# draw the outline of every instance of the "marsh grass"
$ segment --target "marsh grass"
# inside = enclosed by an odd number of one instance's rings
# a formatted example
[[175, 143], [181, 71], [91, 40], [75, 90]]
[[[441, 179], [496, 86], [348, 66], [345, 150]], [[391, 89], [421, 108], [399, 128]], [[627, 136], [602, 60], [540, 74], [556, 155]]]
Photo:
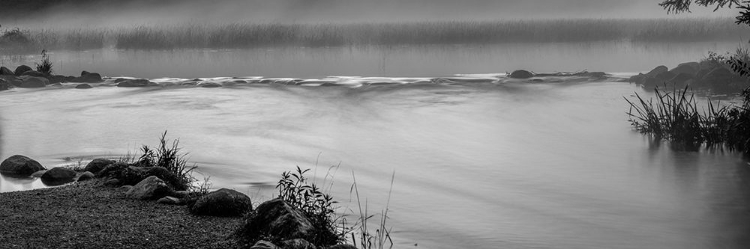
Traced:
[[350, 227], [349, 234], [350, 235], [352, 244], [356, 247], [362, 249], [374, 249], [393, 248], [393, 242], [390, 235], [393, 228], [387, 226], [388, 215], [390, 203], [390, 198], [392, 193], [392, 189], [395, 177], [395, 170], [392, 175], [391, 182], [388, 194], [388, 199], [384, 208], [379, 214], [374, 232], [370, 230], [369, 224], [372, 224], [371, 220], [377, 216], [369, 214], [367, 199], [365, 201], [363, 210], [363, 208], [354, 173], [351, 174], [354, 180], [351, 188], [350, 193], [353, 191], [356, 197], [358, 206], [359, 216], [354, 226]]
[[52, 68], [53, 66], [50, 60], [46, 50], [42, 50], [41, 55], [42, 55], [42, 59], [40, 63], [36, 63], [36, 71], [50, 75], [54, 72]]
[[630, 109], [627, 113], [632, 126], [642, 133], [650, 135], [657, 140], [668, 140], [676, 147], [695, 150], [706, 144], [709, 148], [725, 145], [730, 149], [750, 153], [750, 89], [744, 90], [742, 94], [744, 98], [742, 106], [723, 105], [719, 104], [715, 105], [709, 100], [706, 108], [699, 109], [697, 100], [694, 94], [686, 87], [680, 90], [664, 91], [655, 88], [656, 99], [644, 100], [639, 94], [635, 93], [637, 101], [626, 100], [630, 105]]
[[391, 23], [350, 23], [342, 24], [330, 23], [310, 24], [288, 23], [246, 23], [158, 25], [104, 28], [54, 30], [44, 29], [31, 31], [16, 29], [6, 32], [10, 38], [0, 38], [0, 43], [20, 37], [28, 41], [18, 44], [36, 49], [40, 48], [80, 50], [102, 48], [110, 45], [120, 49], [177, 49], [210, 48], [305, 47], [377, 46], [452, 44], [486, 44], [532, 42], [597, 42], [601, 41], [672, 42], [683, 42], [729, 40], [737, 40], [741, 34], [748, 33], [750, 28], [733, 24], [731, 18], [693, 19], [580, 19], [524, 20], [464, 21], [434, 21]]

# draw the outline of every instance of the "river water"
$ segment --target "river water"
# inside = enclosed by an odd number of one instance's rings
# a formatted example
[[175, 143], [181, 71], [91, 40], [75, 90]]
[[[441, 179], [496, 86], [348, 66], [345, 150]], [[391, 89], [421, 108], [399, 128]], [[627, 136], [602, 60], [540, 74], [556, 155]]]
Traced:
[[[395, 248], [743, 248], [750, 243], [750, 163], [740, 155], [721, 151], [678, 151], [633, 132], [627, 120], [628, 105], [622, 97], [632, 98], [634, 93], [653, 96], [628, 82], [616, 82], [627, 73], [606, 79], [546, 79], [542, 84], [507, 80], [500, 70], [476, 69], [488, 74], [457, 75], [446, 73], [426, 78], [397, 77], [387, 78], [333, 77], [323, 81], [342, 83], [338, 86], [289, 86], [281, 84], [238, 83], [224, 88], [175, 87], [128, 89], [103, 85], [87, 90], [72, 89], [74, 84], [38, 89], [14, 89], [0, 93], [0, 158], [23, 153], [50, 167], [102, 156], [115, 157], [138, 150], [141, 144], [156, 145], [158, 136], [168, 129], [167, 139], [180, 138], [180, 144], [202, 176], [209, 176], [214, 188], [231, 187], [249, 195], [257, 203], [272, 197], [281, 172], [299, 167], [312, 169], [309, 174], [341, 202], [340, 213], [358, 212], [355, 197], [349, 192], [355, 176], [361, 200], [373, 215], [386, 207], [390, 187], [389, 220]], [[44, 187], [38, 180], [0, 177], [1, 192]], [[292, 76], [303, 77], [331, 72], [313, 68], [314, 73]], [[562, 71], [579, 65], [560, 64]], [[673, 61], [655, 61], [642, 68]], [[253, 77], [230, 80], [252, 82]], [[415, 71], [420, 75], [430, 75], [431, 71]], [[224, 79], [201, 79], [207, 81], [228, 81]], [[242, 75], [240, 70], [226, 75]]]

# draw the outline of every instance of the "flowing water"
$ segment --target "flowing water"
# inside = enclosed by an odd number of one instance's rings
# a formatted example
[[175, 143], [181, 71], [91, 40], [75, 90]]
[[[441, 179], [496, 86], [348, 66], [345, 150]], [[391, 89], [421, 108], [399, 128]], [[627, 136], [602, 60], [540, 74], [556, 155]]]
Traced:
[[[435, 65], [454, 63], [457, 67], [419, 70], [422, 66], [409, 64], [415, 72], [399, 75], [398, 62], [385, 62], [393, 76], [436, 75], [428, 78], [332, 77], [310, 83], [333, 82], [340, 86], [291, 86], [273, 83], [259, 83], [257, 78], [222, 78], [201, 80], [234, 83], [221, 88], [178, 87], [118, 88], [107, 84], [86, 90], [72, 89], [74, 84], [38, 89], [16, 89], [0, 93], [0, 157], [26, 154], [48, 167], [75, 162], [78, 157], [118, 156], [137, 151], [141, 144], [156, 145], [158, 136], [167, 129], [167, 138], [177, 138], [202, 175], [209, 176], [214, 188], [234, 188], [251, 196], [256, 203], [272, 197], [281, 172], [299, 167], [312, 169], [310, 175], [329, 189], [342, 206], [340, 212], [357, 211], [356, 198], [349, 192], [355, 177], [363, 204], [366, 198], [371, 215], [386, 207], [390, 187], [389, 218], [395, 248], [744, 248], [750, 241], [750, 163], [740, 155], [719, 151], [679, 152], [634, 132], [627, 121], [628, 104], [622, 99], [637, 93], [652, 96], [636, 86], [612, 78], [595, 80], [584, 78], [547, 78], [541, 84], [506, 79], [501, 71], [485, 64], [474, 70], [461, 67], [471, 55], [445, 56], [438, 53], [421, 56]], [[0, 192], [45, 187], [40, 181], [0, 176]], [[649, 70], [655, 64], [670, 64], [682, 60], [683, 49], [675, 49], [666, 61], [640, 62], [642, 68], [617, 70], [612, 66], [591, 64], [609, 72]], [[330, 65], [313, 64], [310, 72], [288, 72], [295, 77], [340, 73], [323, 69]], [[583, 66], [539, 60], [542, 70], [557, 65], [560, 71]], [[107, 68], [106, 52], [92, 52], [92, 60]], [[379, 76], [377, 69], [361, 67], [350, 74]], [[267, 74], [251, 70], [249, 75], [282, 76], [280, 68]], [[137, 65], [125, 69], [127, 76], [140, 76]], [[488, 73], [435, 78], [463, 71]], [[616, 57], [599, 54], [601, 59], [622, 66]], [[243, 70], [223, 72], [216, 74], [243, 75]], [[285, 61], [280, 67], [306, 62]], [[239, 52], [227, 55], [232, 59], [243, 56]], [[579, 57], [592, 58], [598, 56], [587, 52]], [[568, 51], [551, 56], [561, 60]], [[144, 77], [158, 77], [152, 69]], [[137, 51], [149, 58], [168, 60]], [[333, 65], [348, 64], [333, 58]], [[377, 63], [361, 58], [361, 63]], [[197, 77], [188, 72], [183, 78]], [[180, 74], [166, 67], [165, 72]], [[408, 56], [393, 52], [397, 58]]]

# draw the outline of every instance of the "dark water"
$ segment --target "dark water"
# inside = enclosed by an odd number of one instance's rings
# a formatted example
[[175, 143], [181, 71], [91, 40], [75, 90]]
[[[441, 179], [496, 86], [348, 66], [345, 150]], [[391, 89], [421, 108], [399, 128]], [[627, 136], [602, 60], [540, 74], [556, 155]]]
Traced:
[[[632, 131], [627, 119], [628, 104], [622, 99], [635, 93], [652, 96], [635, 86], [610, 79], [536, 84], [510, 81], [465, 81], [349, 87], [311, 87], [268, 84], [245, 84], [221, 88], [160, 88], [130, 89], [102, 86], [87, 90], [71, 89], [72, 85], [35, 90], [22, 89], [0, 92], [0, 158], [20, 153], [37, 159], [47, 167], [77, 162], [77, 157], [119, 156], [137, 150], [141, 144], [155, 145], [160, 134], [168, 129], [168, 138], [179, 138], [191, 161], [198, 163], [200, 174], [209, 176], [214, 188], [227, 187], [244, 192], [258, 202], [272, 197], [281, 172], [299, 167], [310, 169], [320, 185], [329, 186], [331, 194], [342, 203], [341, 213], [358, 212], [349, 190], [355, 174], [361, 198], [366, 198], [371, 215], [385, 208], [394, 171], [388, 221], [397, 248], [745, 248], [750, 242], [750, 163], [740, 155], [719, 151], [686, 152], [674, 150]], [[43, 187], [38, 181], [1, 177], [0, 192]], [[470, 75], [466, 77], [498, 79], [499, 75]], [[413, 82], [404, 78], [392, 78], [398, 82]]]

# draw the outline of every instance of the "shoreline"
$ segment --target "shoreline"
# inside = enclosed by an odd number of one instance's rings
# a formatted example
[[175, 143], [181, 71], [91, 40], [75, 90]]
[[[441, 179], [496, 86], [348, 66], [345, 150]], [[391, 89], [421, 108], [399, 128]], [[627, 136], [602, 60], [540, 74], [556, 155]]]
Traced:
[[90, 181], [76, 182], [65, 186], [0, 193], [0, 240], [5, 248], [163, 248], [236, 248], [235, 242], [228, 237], [242, 224], [243, 217], [223, 217], [191, 215], [185, 206], [160, 204], [156, 202], [124, 198], [126, 189], [107, 187], [101, 179], [95, 179]]

